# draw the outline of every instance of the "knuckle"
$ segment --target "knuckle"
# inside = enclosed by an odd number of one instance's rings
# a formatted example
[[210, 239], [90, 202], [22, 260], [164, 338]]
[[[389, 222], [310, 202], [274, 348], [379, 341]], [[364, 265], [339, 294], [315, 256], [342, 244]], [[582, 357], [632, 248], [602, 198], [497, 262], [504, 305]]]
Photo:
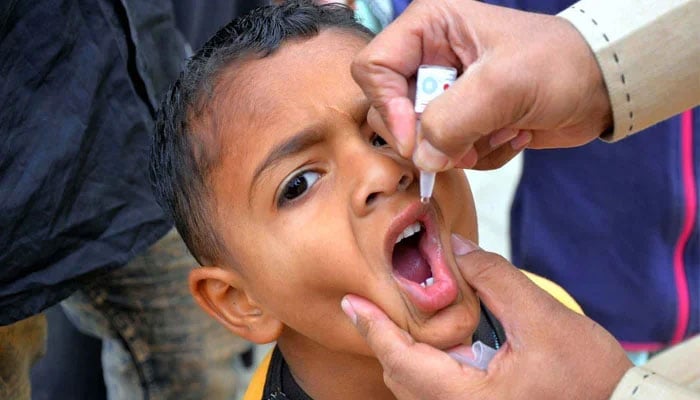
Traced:
[[355, 80], [361, 83], [365, 82], [367, 79], [372, 77], [372, 70], [370, 60], [368, 57], [369, 55], [365, 49], [356, 55], [356, 56], [351, 63], [351, 74]]
[[[455, 149], [460, 141], [460, 137], [459, 132], [446, 126], [445, 125], [444, 120], [434, 108], [428, 118], [421, 118], [421, 131], [423, 136], [438, 149], [448, 154], [455, 153]], [[459, 149], [460, 152], [465, 149]]]
[[373, 347], [375, 341], [375, 337], [377, 330], [375, 329], [376, 323], [372, 319], [365, 318], [358, 316], [357, 324], [357, 328], [363, 337], [364, 336], [370, 347]]
[[401, 376], [404, 372], [406, 363], [405, 352], [401, 351], [397, 351], [397, 349], [392, 349], [387, 352], [385, 357], [382, 363], [384, 371], [385, 379], [388, 377], [395, 380]]

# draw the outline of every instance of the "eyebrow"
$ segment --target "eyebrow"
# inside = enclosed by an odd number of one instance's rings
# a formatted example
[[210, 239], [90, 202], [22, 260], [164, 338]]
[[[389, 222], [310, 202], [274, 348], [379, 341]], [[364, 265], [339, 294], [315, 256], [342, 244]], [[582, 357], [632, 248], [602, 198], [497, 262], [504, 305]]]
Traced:
[[358, 124], [359, 125], [366, 121], [368, 112], [371, 105], [370, 101], [366, 98], [362, 98], [361, 100], [354, 102], [351, 108], [351, 114]]
[[321, 142], [324, 138], [323, 134], [312, 128], [305, 128], [277, 145], [268, 153], [263, 162], [258, 165], [253, 173], [252, 188], [250, 193], [252, 194], [255, 188], [258, 183], [258, 179], [263, 172], [284, 159], [304, 151], [309, 148]]

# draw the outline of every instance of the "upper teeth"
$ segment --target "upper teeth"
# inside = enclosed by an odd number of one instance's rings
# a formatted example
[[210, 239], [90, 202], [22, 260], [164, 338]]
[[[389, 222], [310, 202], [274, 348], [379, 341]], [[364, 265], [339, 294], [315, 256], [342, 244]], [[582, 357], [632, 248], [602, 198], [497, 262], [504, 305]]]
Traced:
[[419, 222], [415, 222], [404, 229], [404, 230], [397, 238], [395, 243], [399, 243], [400, 241], [404, 239], [412, 236], [416, 233], [421, 231], [421, 225]]

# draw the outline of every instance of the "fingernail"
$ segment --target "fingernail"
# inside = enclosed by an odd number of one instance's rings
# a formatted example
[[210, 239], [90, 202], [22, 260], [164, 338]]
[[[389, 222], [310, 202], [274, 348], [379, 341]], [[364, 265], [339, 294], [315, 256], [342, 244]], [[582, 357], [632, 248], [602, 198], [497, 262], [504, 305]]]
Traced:
[[492, 149], [496, 148], [516, 137], [518, 134], [518, 129], [501, 129], [492, 135], [489, 140], [489, 144]]
[[462, 256], [472, 252], [480, 248], [473, 242], [459, 235], [460, 234], [453, 233], [451, 236], [452, 249], [455, 255]]
[[449, 164], [449, 160], [445, 154], [435, 148], [426, 140], [422, 140], [418, 145], [413, 157], [414, 163], [420, 168], [430, 171], [437, 171], [444, 170]]
[[403, 127], [400, 123], [395, 130], [390, 132], [394, 137], [398, 153], [406, 157], [410, 157], [410, 151], [408, 148], [409, 139], [410, 135], [409, 124], [403, 124]]
[[351, 303], [348, 299], [344, 297], [341, 302], [341, 307], [344, 312], [350, 319], [355, 326], [357, 323], [357, 316], [355, 311]]
[[510, 143], [512, 148], [517, 151], [523, 149], [531, 142], [532, 138], [532, 133], [529, 131], [520, 131], [516, 137], [512, 139]]

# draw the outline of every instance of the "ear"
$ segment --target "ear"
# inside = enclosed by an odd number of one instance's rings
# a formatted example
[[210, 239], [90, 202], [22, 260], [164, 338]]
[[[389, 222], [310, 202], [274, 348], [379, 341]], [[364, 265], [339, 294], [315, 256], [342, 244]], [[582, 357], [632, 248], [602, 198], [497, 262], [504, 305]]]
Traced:
[[244, 287], [242, 278], [238, 273], [230, 269], [216, 266], [196, 268], [189, 273], [189, 285], [191, 293], [201, 308], [235, 334], [252, 342], [260, 344], [273, 342], [279, 337], [284, 326], [282, 322], [266, 311], [250, 298]]

